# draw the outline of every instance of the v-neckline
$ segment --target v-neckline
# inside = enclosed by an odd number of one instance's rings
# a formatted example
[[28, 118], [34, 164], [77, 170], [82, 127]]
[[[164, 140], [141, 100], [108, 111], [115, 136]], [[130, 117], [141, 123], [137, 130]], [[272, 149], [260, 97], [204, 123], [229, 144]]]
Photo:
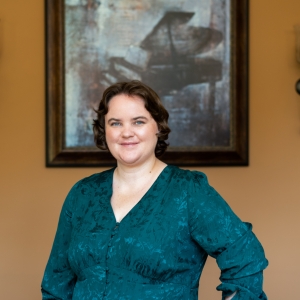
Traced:
[[121, 224], [125, 218], [126, 218], [130, 215], [136, 210], [137, 210], [141, 203], [154, 188], [162, 175], [162, 174], [166, 172], [166, 171], [169, 167], [169, 165], [166, 165], [160, 173], [156, 179], [146, 192], [141, 198], [127, 213], [120, 221], [117, 221], [115, 213], [111, 204], [111, 198], [113, 194], [113, 178], [116, 167], [115, 166], [112, 170], [111, 168], [110, 181], [110, 196], [108, 200], [109, 202], [109, 206], [115, 222], [117, 224]]

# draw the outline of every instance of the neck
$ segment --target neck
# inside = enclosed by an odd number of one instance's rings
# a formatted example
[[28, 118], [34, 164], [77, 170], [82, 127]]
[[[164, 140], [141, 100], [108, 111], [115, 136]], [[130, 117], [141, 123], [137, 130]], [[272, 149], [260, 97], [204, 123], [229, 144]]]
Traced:
[[155, 157], [145, 163], [144, 163], [140, 166], [128, 166], [118, 163], [118, 165], [115, 171], [115, 175], [119, 178], [118, 179], [124, 182], [130, 182], [142, 179], [147, 178], [152, 175], [156, 172], [158, 166], [163, 163], [160, 161]]

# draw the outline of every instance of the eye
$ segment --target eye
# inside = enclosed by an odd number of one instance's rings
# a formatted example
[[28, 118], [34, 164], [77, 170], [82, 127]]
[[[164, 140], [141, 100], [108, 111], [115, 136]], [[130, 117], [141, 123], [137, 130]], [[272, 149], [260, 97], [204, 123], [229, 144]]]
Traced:
[[145, 122], [141, 120], [136, 120], [134, 124], [139, 125], [145, 124]]
[[111, 125], [110, 126], [114, 127], [121, 126], [121, 123], [119, 122], [113, 122], [109, 124]]

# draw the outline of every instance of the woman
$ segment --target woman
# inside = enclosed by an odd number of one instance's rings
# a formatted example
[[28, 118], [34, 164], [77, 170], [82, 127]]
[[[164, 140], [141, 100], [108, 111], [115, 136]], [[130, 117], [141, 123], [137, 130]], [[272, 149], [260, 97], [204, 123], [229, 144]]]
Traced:
[[152, 300], [169, 299], [192, 300], [197, 299], [199, 279], [208, 254], [215, 258], [221, 270], [221, 285], [216, 288], [223, 293], [222, 299], [262, 300], [267, 298], [262, 289], [262, 271], [267, 265], [263, 249], [251, 229], [251, 225], [240, 220], [221, 197], [208, 183], [205, 175], [200, 172], [192, 172], [167, 165], [157, 158], [164, 153], [167, 147], [166, 141], [170, 130], [167, 125], [168, 115], [155, 92], [144, 84], [138, 81], [116, 83], [105, 91], [101, 100], [94, 125], [95, 142], [100, 149], [108, 149], [117, 161], [117, 167], [81, 180], [70, 191], [63, 206], [53, 248], [46, 268], [42, 284], [43, 299], [64, 299], [83, 300], [106, 299], [110, 300], [133, 299]]

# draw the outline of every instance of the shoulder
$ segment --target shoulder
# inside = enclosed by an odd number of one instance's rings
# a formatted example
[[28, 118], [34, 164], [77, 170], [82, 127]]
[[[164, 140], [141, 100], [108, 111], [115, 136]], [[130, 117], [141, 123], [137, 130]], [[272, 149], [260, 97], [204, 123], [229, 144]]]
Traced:
[[96, 186], [98, 186], [102, 184], [106, 183], [111, 180], [114, 169], [114, 168], [111, 169], [109, 169], [102, 172], [93, 174], [78, 181], [73, 187]]
[[98, 173], [93, 174], [80, 180], [73, 185], [68, 194], [65, 201], [64, 205], [70, 208], [74, 208], [78, 206], [79, 202], [85, 201], [86, 198], [90, 198], [96, 192], [102, 193], [104, 189], [106, 192], [108, 188], [112, 183], [112, 177], [114, 168]]
[[187, 205], [188, 209], [198, 209], [202, 207], [214, 209], [227, 209], [227, 204], [217, 191], [209, 184], [206, 174], [200, 171], [186, 170], [173, 166], [171, 167], [173, 186], [176, 186], [177, 191], [179, 190], [185, 194], [186, 196]]
[[198, 171], [188, 170], [179, 168], [179, 167], [171, 165], [169, 165], [169, 167], [171, 171], [173, 180], [176, 180], [180, 185], [188, 187], [202, 190], [206, 190], [210, 187], [208, 181], [206, 174], [202, 172]]
[[72, 192], [73, 190], [77, 192], [81, 190], [83, 190], [82, 191], [84, 195], [84, 190], [92, 188], [98, 188], [105, 185], [110, 184], [112, 181], [112, 177], [114, 170], [114, 168], [110, 169], [102, 172], [93, 174], [87, 177], [83, 178], [74, 184], [74, 185], [71, 189]]

